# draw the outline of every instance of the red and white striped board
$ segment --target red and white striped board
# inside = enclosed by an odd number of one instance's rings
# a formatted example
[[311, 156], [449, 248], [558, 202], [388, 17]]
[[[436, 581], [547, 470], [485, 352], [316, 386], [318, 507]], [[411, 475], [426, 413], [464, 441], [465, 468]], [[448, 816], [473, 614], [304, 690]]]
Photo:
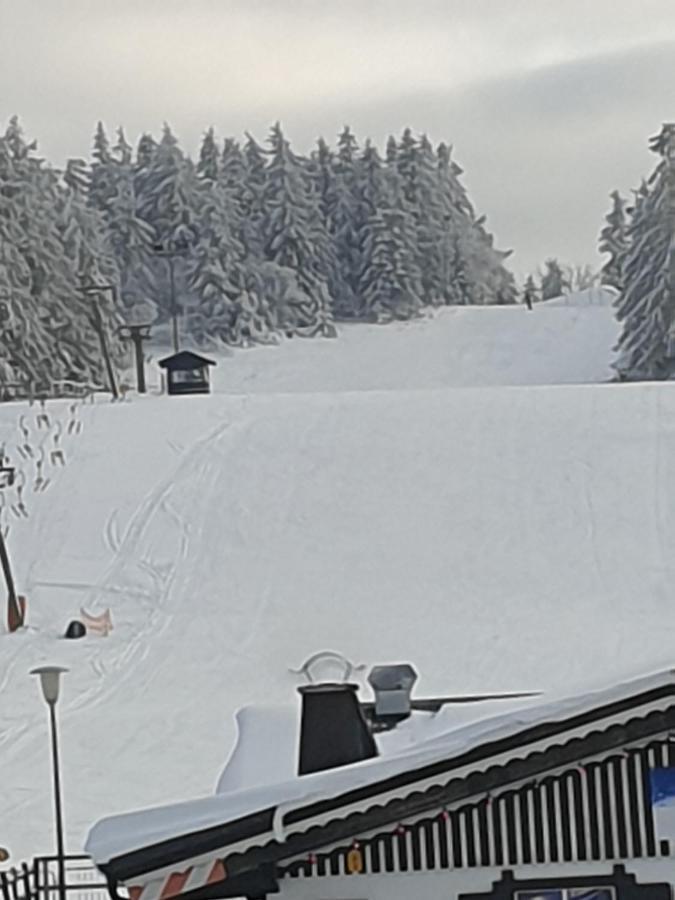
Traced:
[[168, 900], [189, 892], [223, 880], [227, 877], [226, 869], [221, 860], [211, 860], [166, 874], [160, 878], [152, 879], [133, 885], [127, 885], [129, 894], [130, 900]]

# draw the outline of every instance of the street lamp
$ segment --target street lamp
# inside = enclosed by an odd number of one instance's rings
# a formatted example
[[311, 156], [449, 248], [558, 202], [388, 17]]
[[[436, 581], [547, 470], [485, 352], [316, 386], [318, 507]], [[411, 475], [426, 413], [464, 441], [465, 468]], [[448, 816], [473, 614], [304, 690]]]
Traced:
[[64, 843], [59, 758], [57, 732], [56, 714], [55, 710], [59, 695], [60, 681], [61, 674], [69, 670], [59, 666], [43, 666], [32, 670], [30, 674], [39, 676], [44, 700], [48, 704], [50, 717], [55, 816], [57, 851], [58, 875], [58, 894], [59, 900], [66, 900], [65, 871]]
[[179, 343], [177, 313], [175, 291], [175, 287], [174, 266], [173, 261], [176, 256], [185, 256], [189, 250], [189, 246], [185, 240], [177, 241], [169, 240], [164, 243], [158, 243], [153, 246], [153, 250], [156, 255], [166, 258], [169, 266], [170, 286], [170, 298], [171, 312], [173, 327], [173, 345], [174, 353], [178, 353], [179, 347]]

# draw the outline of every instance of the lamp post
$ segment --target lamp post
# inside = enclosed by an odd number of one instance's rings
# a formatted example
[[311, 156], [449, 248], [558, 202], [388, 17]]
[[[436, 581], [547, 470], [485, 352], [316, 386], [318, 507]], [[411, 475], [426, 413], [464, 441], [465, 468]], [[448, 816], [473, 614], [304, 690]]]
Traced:
[[[23, 624], [23, 617], [17, 596], [6, 543], [0, 526], [0, 565], [2, 569], [8, 596], [8, 604], [7, 625], [10, 632], [14, 631]], [[14, 483], [15, 471], [13, 467], [4, 464], [4, 456], [0, 455], [0, 490], [9, 487]]]
[[59, 756], [56, 715], [56, 705], [59, 697], [60, 679], [61, 674], [69, 670], [59, 666], [44, 666], [32, 670], [30, 674], [39, 676], [43, 697], [49, 708], [53, 774], [54, 797], [58, 874], [58, 900], [66, 900], [65, 867], [63, 824]]
[[[98, 304], [94, 300], [93, 307], [93, 326], [98, 335], [107, 372], [111, 394], [114, 399], [118, 399], [118, 392], [111, 360], [108, 350], [103, 322]], [[111, 284], [90, 284], [81, 286], [77, 289], [81, 294], [94, 296], [106, 292], [110, 292], [113, 304], [115, 304], [117, 295], [115, 286]]]
[[174, 266], [173, 261], [176, 256], [185, 256], [189, 248], [187, 242], [170, 240], [163, 243], [158, 243], [153, 246], [153, 250], [156, 255], [166, 258], [169, 266], [170, 288], [170, 303], [171, 309], [174, 353], [178, 353], [179, 347], [179, 342], [175, 286]]

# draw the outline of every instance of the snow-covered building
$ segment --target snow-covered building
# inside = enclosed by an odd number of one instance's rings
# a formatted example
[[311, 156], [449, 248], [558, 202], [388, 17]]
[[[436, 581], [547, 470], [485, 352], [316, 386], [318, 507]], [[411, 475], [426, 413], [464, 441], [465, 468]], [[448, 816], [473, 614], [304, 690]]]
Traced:
[[675, 670], [569, 698], [518, 698], [457, 704], [446, 699], [410, 701], [411, 680], [375, 678], [375, 699], [360, 703], [355, 684], [317, 683], [300, 688], [300, 703], [288, 709], [244, 709], [238, 714], [239, 737], [213, 797], [103, 819], [92, 828], [86, 848], [109, 881], [113, 894], [123, 885], [132, 900], [200, 900], [241, 896], [258, 899], [277, 892], [282, 900], [525, 900], [625, 900], [671, 900], [675, 883], [675, 832], [668, 821], [675, 784]]

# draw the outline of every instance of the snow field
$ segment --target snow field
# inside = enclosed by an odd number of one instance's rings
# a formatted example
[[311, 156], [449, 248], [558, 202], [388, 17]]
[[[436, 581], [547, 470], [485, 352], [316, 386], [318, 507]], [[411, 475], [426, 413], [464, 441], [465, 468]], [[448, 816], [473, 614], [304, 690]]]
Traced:
[[[670, 665], [675, 625], [672, 607], [674, 517], [675, 399], [670, 385], [579, 385], [526, 387], [550, 365], [549, 380], [604, 380], [614, 331], [609, 308], [447, 310], [435, 319], [386, 328], [347, 329], [341, 340], [294, 342], [221, 360], [212, 397], [176, 398], [150, 396], [119, 404], [82, 405], [82, 431], [68, 448], [68, 461], [9, 540], [20, 589], [29, 596], [30, 629], [15, 635], [0, 635], [0, 754], [8, 776], [0, 783], [0, 840], [17, 860], [52, 847], [46, 712], [27, 670], [44, 661], [69, 665], [60, 706], [68, 846], [78, 851], [91, 824], [102, 815], [211, 793], [234, 740], [234, 710], [243, 703], [291, 701], [299, 678], [288, 671], [318, 649], [337, 649], [359, 664], [411, 660], [420, 671], [419, 693], [522, 689], [565, 690]], [[57, 639], [81, 605], [96, 613], [110, 606], [115, 628], [109, 637], [70, 642]], [[0, 408], [1, 427], [11, 436], [19, 405]], [[483, 379], [493, 386], [455, 390]]]

